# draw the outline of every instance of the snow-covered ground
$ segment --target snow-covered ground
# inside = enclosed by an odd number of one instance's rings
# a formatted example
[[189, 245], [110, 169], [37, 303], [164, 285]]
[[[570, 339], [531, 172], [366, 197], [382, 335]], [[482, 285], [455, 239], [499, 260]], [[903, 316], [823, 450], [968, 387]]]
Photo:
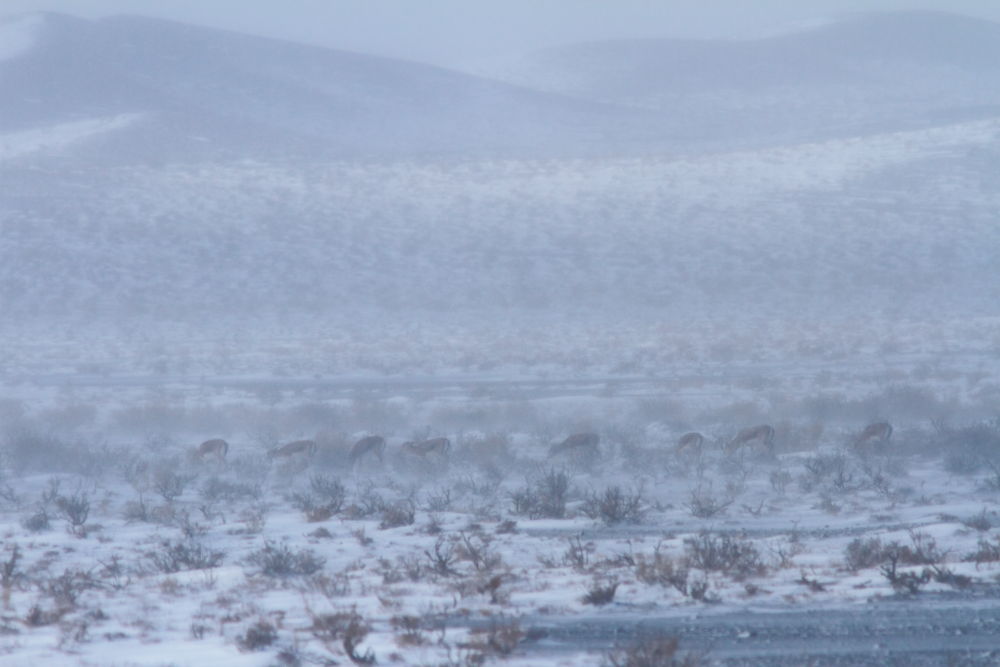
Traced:
[[[225, 463], [192, 455], [199, 439], [161, 427], [141, 440], [47, 433], [44, 422], [7, 409], [5, 446], [0, 519], [4, 581], [0, 653], [5, 664], [297, 664], [373, 656], [382, 664], [476, 664], [482, 658], [513, 664], [602, 665], [613, 646], [552, 649], [541, 628], [580, 619], [633, 623], [638, 619], [851, 608], [875, 600], [956, 591], [983, 605], [982, 591], [995, 590], [1000, 567], [996, 424], [898, 424], [889, 443], [851, 446], [857, 423], [778, 423], [775, 458], [753, 445], [726, 457], [719, 447], [734, 434], [718, 423], [701, 453], [673, 448], [682, 425], [654, 419], [625, 426], [590, 422], [601, 436], [600, 451], [551, 455], [549, 447], [568, 433], [556, 404], [521, 405], [525, 426], [504, 431], [432, 430], [428, 425], [391, 428], [383, 461], [371, 457], [349, 466], [346, 453], [362, 432], [322, 431], [314, 457], [268, 458], [270, 448], [303, 435], [257, 423], [232, 438]], [[453, 440], [448, 456], [424, 459], [401, 449], [403, 439], [444, 434]], [[368, 407], [368, 423], [391, 423]], [[301, 415], [321, 408], [302, 403]], [[508, 405], [507, 420], [519, 419]]]
[[0, 161], [18, 158], [40, 152], [56, 152], [77, 143], [125, 128], [143, 118], [141, 113], [121, 114], [110, 117], [87, 119], [16, 132], [0, 134]]

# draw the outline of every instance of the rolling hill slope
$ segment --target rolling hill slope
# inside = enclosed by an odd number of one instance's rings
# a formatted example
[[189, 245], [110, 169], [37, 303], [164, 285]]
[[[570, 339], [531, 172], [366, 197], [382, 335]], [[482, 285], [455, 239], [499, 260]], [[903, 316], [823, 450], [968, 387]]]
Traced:
[[505, 84], [425, 65], [313, 47], [139, 17], [119, 17], [90, 21], [54, 14], [31, 16], [7, 28], [22, 45], [0, 61], [0, 133], [33, 131], [77, 121], [139, 114], [143, 121], [89, 143], [90, 151], [73, 153], [89, 161], [140, 161], [290, 156], [335, 157], [396, 154], [577, 153], [607, 148], [609, 140], [628, 143], [650, 138], [644, 115]]
[[569, 45], [545, 50], [493, 67], [491, 73], [522, 84], [579, 98], [659, 111], [675, 135], [703, 142], [770, 141], [801, 141], [932, 125], [997, 115], [1000, 105], [1000, 24], [939, 12], [913, 12], [866, 14], [793, 33], [746, 41], [665, 39], [623, 40]]
[[802, 321], [863, 321], [879, 332], [885, 323], [996, 317], [1000, 296], [995, 267], [1000, 251], [1000, 113], [994, 112], [993, 24], [906, 14], [857, 21], [753, 43], [590, 45], [564, 51], [560, 67], [573, 69], [573, 84], [542, 92], [430, 67], [137, 18], [85, 21], [48, 14], [0, 28], [8, 36], [0, 69], [0, 336], [24, 339], [100, 324], [143, 340], [174, 324], [268, 340], [268, 331], [348, 331], [363, 344], [377, 327], [437, 340], [442, 321], [480, 327], [510, 346], [544, 335], [560, 350], [559, 330], [586, 336], [629, 329], [633, 322], [668, 322], [673, 328], [710, 318], [725, 335], [740, 336], [752, 320], [791, 330]]

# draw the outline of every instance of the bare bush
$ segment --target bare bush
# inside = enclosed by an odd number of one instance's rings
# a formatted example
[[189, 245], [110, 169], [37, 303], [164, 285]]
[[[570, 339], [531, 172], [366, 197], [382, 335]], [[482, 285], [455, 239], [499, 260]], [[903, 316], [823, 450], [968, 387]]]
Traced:
[[241, 500], [254, 500], [259, 499], [262, 493], [261, 485], [254, 483], [243, 483], [229, 481], [216, 476], [207, 479], [200, 489], [200, 497], [209, 502], [225, 501], [230, 502]]
[[450, 576], [457, 573], [452, 566], [457, 558], [453, 544], [442, 536], [438, 538], [433, 548], [433, 552], [425, 550], [425, 554], [430, 565], [431, 570], [435, 573], [442, 576]]
[[567, 497], [569, 489], [569, 478], [565, 472], [550, 469], [541, 476], [521, 489], [511, 493], [510, 497], [513, 503], [513, 513], [520, 515], [525, 515], [531, 518], [555, 518], [560, 519], [565, 517]]
[[472, 664], [481, 664], [491, 657], [502, 658], [510, 656], [518, 646], [525, 634], [517, 620], [500, 617], [492, 620], [486, 628], [471, 630], [468, 647], [474, 650], [482, 658], [482, 662], [476, 661]]
[[807, 458], [803, 464], [805, 470], [804, 474], [800, 477], [799, 484], [803, 491], [809, 492], [822, 485], [842, 493], [853, 489], [853, 477], [847, 457], [843, 453], [827, 454], [821, 454]]
[[693, 566], [706, 571], [717, 571], [729, 574], [738, 578], [762, 574], [767, 570], [755, 545], [748, 540], [728, 535], [714, 535], [710, 533], [701, 533], [698, 537], [685, 539], [685, 549], [688, 560]]
[[845, 566], [852, 571], [856, 571], [873, 567], [882, 563], [886, 557], [886, 548], [879, 538], [856, 538], [849, 543], [845, 550]]
[[604, 583], [596, 582], [585, 595], [583, 598], [583, 603], [598, 606], [602, 606], [613, 601], [616, 591], [620, 584], [619, 582], [610, 582]]
[[195, 479], [195, 475], [184, 475], [171, 468], [167, 463], [156, 468], [153, 473], [152, 484], [153, 488], [167, 503], [171, 503], [177, 498], [181, 496], [189, 484]]
[[80, 534], [83, 526], [86, 522], [89, 516], [90, 508], [90, 502], [89, 497], [86, 493], [78, 492], [70, 496], [60, 496], [56, 498], [55, 504], [60, 514], [69, 524], [71, 528], [75, 533]]
[[347, 491], [345, 487], [338, 478], [327, 475], [319, 474], [315, 474], [310, 477], [310, 488], [313, 493], [332, 508], [335, 513], [339, 512], [342, 507], [347, 495]]
[[984, 563], [989, 563], [1000, 562], [1000, 536], [993, 536], [992, 541], [982, 537], [979, 538], [976, 551], [965, 556], [964, 560], [967, 562], [974, 562], [977, 566]]
[[261, 619], [247, 628], [245, 632], [236, 636], [235, 641], [240, 650], [253, 652], [263, 650], [271, 646], [278, 639], [277, 631], [272, 623], [265, 619]]
[[21, 520], [21, 524], [27, 531], [35, 533], [47, 530], [51, 527], [51, 518], [48, 512], [44, 507], [40, 507], [31, 514]]
[[611, 525], [625, 522], [634, 523], [641, 521], [644, 511], [642, 506], [643, 500], [640, 492], [632, 493], [626, 493], [618, 486], [609, 486], [601, 493], [592, 492], [586, 498], [581, 508], [582, 512], [591, 519], [600, 519], [605, 523]]
[[386, 529], [412, 525], [415, 520], [415, 506], [412, 501], [404, 500], [389, 505], [383, 510], [379, 527], [382, 529]]
[[988, 532], [993, 526], [992, 522], [988, 516], [985, 506], [978, 515], [977, 515], [961, 521], [963, 525], [981, 532]]
[[477, 572], [485, 572], [493, 570], [503, 562], [500, 556], [491, 549], [491, 537], [478, 533], [469, 534], [465, 532], [460, 532], [460, 540], [456, 545], [454, 553], [457, 559], [470, 562]]
[[769, 478], [770, 485], [775, 492], [783, 496], [785, 495], [787, 487], [791, 482], [793, 478], [790, 472], [786, 470], [775, 470], [770, 473]]
[[[985, 469], [995, 473], [1000, 470], [1000, 423], [996, 421], [957, 429], [942, 429], [938, 442], [939, 448], [945, 450], [944, 465], [946, 470], [955, 474], [970, 475]], [[995, 474], [990, 479], [996, 478]]]
[[353, 611], [322, 614], [310, 612], [312, 623], [309, 629], [313, 635], [319, 640], [330, 653], [338, 653], [337, 646], [339, 642], [343, 651], [354, 664], [361, 665], [375, 664], [376, 660], [375, 655], [370, 649], [364, 653], [359, 653], [358, 648], [367, 636], [371, 630], [370, 626], [360, 615]]
[[249, 554], [246, 559], [247, 563], [258, 568], [258, 573], [269, 577], [284, 578], [295, 576], [308, 576], [314, 574], [323, 568], [326, 560], [316, 555], [312, 550], [304, 549], [294, 551], [285, 544], [281, 544], [268, 540], [263, 547]]
[[690, 498], [688, 502], [682, 504], [687, 507], [692, 516], [699, 518], [710, 518], [724, 513], [729, 506], [734, 502], [732, 498], [724, 500], [718, 499], [709, 492], [700, 487], [691, 491]]
[[178, 541], [167, 541], [161, 542], [159, 550], [148, 555], [155, 568], [163, 573], [171, 574], [182, 571], [206, 569], [217, 567], [224, 559], [224, 552], [210, 549], [192, 539]]

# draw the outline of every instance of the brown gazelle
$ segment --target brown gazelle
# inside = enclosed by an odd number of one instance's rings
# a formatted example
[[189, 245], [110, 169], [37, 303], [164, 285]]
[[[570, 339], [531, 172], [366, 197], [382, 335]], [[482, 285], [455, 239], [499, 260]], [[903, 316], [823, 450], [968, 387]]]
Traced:
[[210, 456], [215, 458], [220, 462], [224, 461], [228, 453], [229, 446], [228, 442], [220, 438], [206, 440], [198, 446], [196, 453], [198, 459], [203, 460]]
[[675, 453], [680, 454], [687, 450], [693, 451], [697, 454], [701, 452], [706, 438], [701, 434], [697, 432], [690, 432], [681, 436], [678, 441], [675, 448]]
[[349, 454], [349, 461], [352, 466], [356, 465], [363, 459], [372, 455], [376, 456], [379, 461], [383, 462], [383, 454], [386, 445], [385, 440], [382, 436], [374, 435], [364, 437], [359, 440], [353, 445]]
[[302, 440], [298, 440], [287, 443], [270, 451], [268, 455], [272, 458], [289, 458], [297, 455], [314, 456], [317, 450], [317, 443], [313, 440], [306, 439]]
[[420, 441], [412, 441], [406, 442], [401, 445], [401, 449], [406, 453], [423, 457], [426, 457], [430, 455], [445, 456], [450, 452], [451, 444], [450, 440], [445, 437], [438, 437]]
[[725, 447], [725, 452], [727, 456], [731, 456], [742, 447], [747, 447], [757, 445], [761, 446], [766, 450], [768, 454], [774, 455], [774, 444], [775, 430], [769, 425], [763, 424], [758, 426], [743, 428]]
[[568, 454], [574, 457], [591, 457], [597, 454], [600, 438], [598, 434], [591, 432], [574, 433], [561, 442], [553, 445], [549, 448], [548, 455], [549, 458], [562, 454]]
[[891, 437], [893, 430], [892, 426], [887, 422], [876, 422], [868, 425], [853, 441], [853, 446], [857, 449], [868, 448], [873, 445], [883, 445], [887, 443]]

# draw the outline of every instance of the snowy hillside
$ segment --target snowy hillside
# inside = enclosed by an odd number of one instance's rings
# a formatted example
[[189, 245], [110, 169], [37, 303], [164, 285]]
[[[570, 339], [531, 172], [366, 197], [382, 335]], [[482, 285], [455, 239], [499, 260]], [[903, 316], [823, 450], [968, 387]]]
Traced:
[[[996, 316], [1000, 144], [989, 84], [997, 74], [993, 23], [908, 13], [857, 20], [748, 43], [652, 42], [580, 46], [548, 54], [549, 74], [567, 74], [570, 66], [580, 85], [543, 93], [436, 68], [128, 16], [91, 22], [47, 13], [3, 25], [9, 44], [0, 63], [0, 295], [4, 335], [29, 342], [94, 328], [137, 340], [164, 336], [175, 325], [216, 337], [238, 332], [254, 360], [278, 337], [296, 351], [333, 332], [362, 367], [392, 370], [399, 357], [373, 340], [423, 341], [407, 354], [422, 368], [505, 366], [574, 369], [640, 368], [659, 324], [681, 330], [682, 344], [652, 343], [658, 364], [694, 348], [693, 358], [718, 358], [723, 349], [759, 359], [786, 355], [789, 345], [771, 347], [775, 334], [834, 320], [866, 323], [865, 345], [888, 344], [897, 323], [971, 322]], [[676, 97], [666, 112], [628, 111], [626, 105], [657, 106], [662, 95]], [[716, 127], [712, 109], [744, 119]], [[845, 349], [833, 335], [823, 337], [826, 352]], [[636, 136], [662, 137], [663, 145], [632, 142]], [[527, 336], [545, 351], [516, 349]], [[747, 328], [747, 322], [769, 322], [768, 332]], [[22, 368], [21, 347], [7, 361]], [[253, 361], [233, 366], [253, 373]]]
[[607, 147], [609, 139], [627, 144], [652, 135], [641, 127], [644, 116], [419, 64], [331, 50], [139, 17], [117, 17], [89, 22], [54, 13], [30, 16], [5, 28], [13, 37], [0, 61], [0, 132], [42, 130], [82, 118], [138, 114], [148, 115], [148, 122], [89, 145], [92, 150], [68, 154], [94, 163], [248, 157], [326, 156], [517, 151], [521, 153], [584, 152]]
[[374, 307], [388, 310], [577, 309], [658, 309], [664, 312], [702, 315], [752, 304], [767, 313], [944, 309], [972, 313], [998, 298], [992, 265], [1000, 250], [1000, 230], [995, 221], [1000, 192], [990, 180], [1000, 164], [1000, 121], [982, 122], [776, 149], [715, 155], [607, 160], [269, 164], [242, 162], [156, 168], [125, 168], [53, 177], [8, 166], [2, 177], [14, 186], [2, 203], [9, 230], [0, 265], [0, 291], [9, 311], [23, 316], [172, 313], [181, 318], [251, 311], [258, 315], [325, 314]]
[[798, 140], [927, 125], [994, 115], [1000, 106], [1000, 24], [936, 12], [902, 12], [886, 14], [868, 14], [847, 20], [830, 22], [788, 34], [747, 41], [627, 40], [567, 45], [489, 67], [489, 73], [526, 85], [578, 97], [663, 112], [665, 125], [677, 136], [697, 143]]

